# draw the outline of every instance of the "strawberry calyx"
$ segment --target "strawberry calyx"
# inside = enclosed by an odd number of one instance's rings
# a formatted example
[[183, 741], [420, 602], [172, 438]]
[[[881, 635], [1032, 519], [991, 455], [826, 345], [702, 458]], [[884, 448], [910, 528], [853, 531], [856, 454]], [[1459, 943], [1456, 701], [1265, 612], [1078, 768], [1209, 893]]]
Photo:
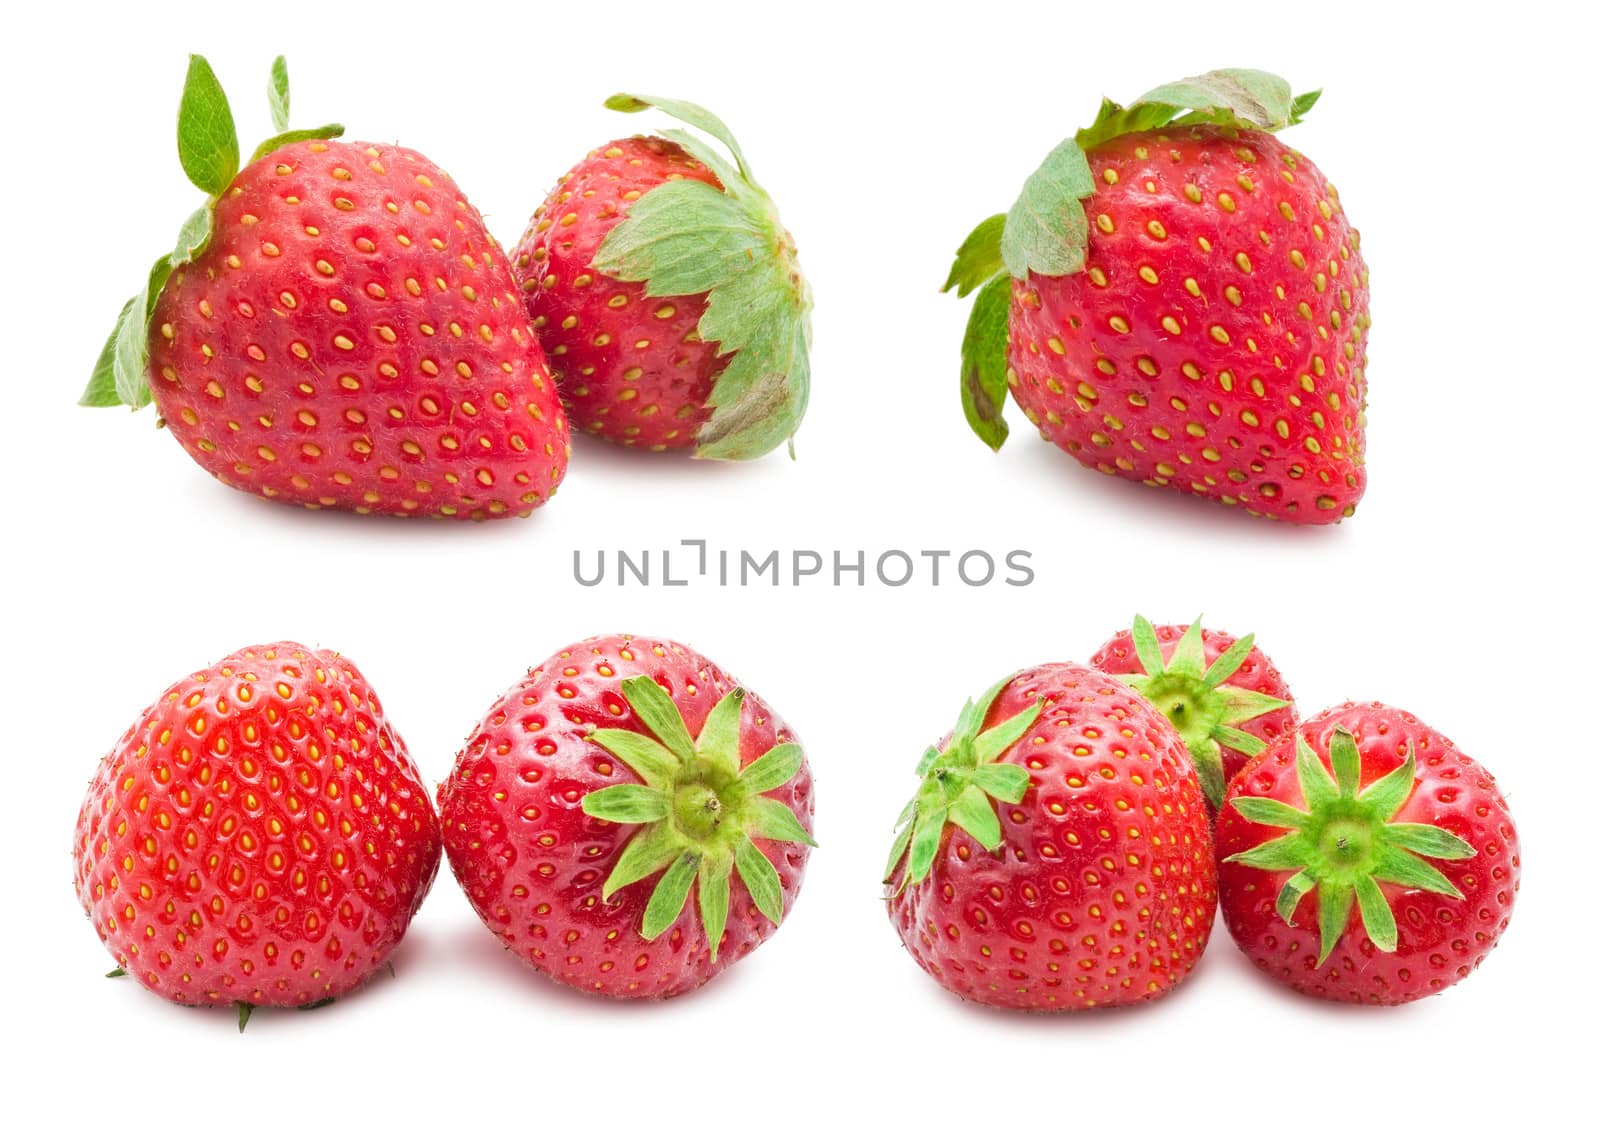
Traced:
[[1253, 633], [1237, 639], [1207, 667], [1200, 617], [1186, 629], [1169, 659], [1163, 658], [1155, 629], [1144, 616], [1136, 616], [1130, 635], [1144, 673], [1116, 675], [1118, 679], [1139, 693], [1170, 721], [1179, 734], [1193, 764], [1211, 810], [1221, 806], [1226, 786], [1221, 749], [1229, 748], [1251, 757], [1265, 749], [1265, 742], [1238, 726], [1288, 705], [1289, 701], [1225, 683], [1244, 663], [1255, 646]]
[[887, 884], [904, 861], [904, 874], [894, 895], [929, 876], [947, 824], [958, 826], [991, 853], [1001, 848], [1003, 834], [995, 803], [1020, 803], [1031, 780], [1022, 765], [996, 762], [1001, 754], [1017, 743], [1043, 712], [1042, 701], [987, 729], [982, 726], [992, 704], [1011, 679], [1006, 677], [975, 700], [967, 700], [945, 749], [929, 746], [918, 765], [917, 772], [922, 781], [915, 796], [901, 812], [883, 878]]
[[798, 743], [781, 743], [741, 769], [739, 743], [743, 689], [733, 689], [712, 708], [697, 739], [690, 736], [682, 715], [665, 690], [648, 675], [624, 680], [621, 693], [652, 736], [621, 728], [598, 728], [587, 737], [621, 759], [643, 782], [622, 783], [591, 792], [582, 799], [584, 813], [606, 822], [642, 826], [628, 841], [603, 885], [602, 897], [660, 873], [641, 920], [640, 933], [647, 941], [659, 937], [680, 916], [693, 888], [714, 963], [726, 928], [732, 875], [736, 871], [759, 911], [775, 924], [781, 922], [783, 907], [781, 881], [771, 862], [754, 843], [759, 839], [817, 845], [788, 805], [765, 794], [788, 783], [802, 767], [804, 753]]
[[[125, 303], [94, 367], [91, 378], [79, 402], [83, 406], [99, 407], [125, 405], [137, 410], [152, 400], [147, 370], [149, 325], [159, 296], [175, 269], [193, 261], [204, 251], [210, 239], [213, 208], [240, 170], [239, 143], [231, 109], [224, 91], [205, 57], [191, 54], [178, 114], [177, 144], [180, 163], [191, 183], [207, 195], [206, 202], [184, 221], [173, 250], [157, 258], [147, 274], [144, 287]], [[276, 133], [253, 152], [250, 163], [286, 145], [299, 141], [339, 137], [344, 126], [336, 124], [301, 130], [287, 130], [290, 101], [286, 59], [279, 55], [272, 65], [268, 88], [268, 101]]]
[[619, 93], [605, 101], [609, 109], [630, 113], [656, 108], [721, 142], [733, 159], [732, 165], [701, 137], [684, 129], [659, 129], [660, 135], [681, 147], [713, 171], [723, 188], [692, 179], [671, 180], [646, 192], [602, 241], [592, 265], [617, 281], [642, 283], [651, 297], [705, 295], [706, 307], [697, 326], [701, 339], [718, 343], [718, 356], [732, 356], [714, 384], [707, 403], [712, 412], [698, 434], [695, 457], [728, 460], [755, 459], [786, 443], [790, 451], [808, 402], [811, 292], [799, 268], [794, 241], [782, 224], [772, 199], [752, 177], [746, 158], [726, 124], [709, 110], [689, 102]]
[[1324, 963], [1347, 928], [1353, 901], [1366, 935], [1379, 951], [1394, 952], [1398, 941], [1396, 921], [1381, 884], [1425, 890], [1458, 899], [1463, 895], [1427, 858], [1457, 860], [1475, 856], [1475, 848], [1459, 836], [1435, 825], [1393, 821], [1411, 795], [1415, 778], [1415, 757], [1409, 746], [1401, 765], [1361, 790], [1361, 757], [1354, 735], [1341, 726], [1329, 738], [1332, 774], [1302, 736], [1296, 735], [1295, 769], [1304, 804], [1303, 808], [1262, 796], [1235, 796], [1231, 804], [1248, 821], [1290, 831], [1253, 848], [1223, 859], [1266, 871], [1293, 871], [1277, 896], [1276, 909], [1284, 921], [1291, 924], [1298, 905], [1313, 890], [1317, 892], [1318, 966]]
[[1007, 392], [1006, 371], [1007, 325], [1011, 279], [1025, 280], [1032, 274], [1059, 276], [1079, 273], [1085, 268], [1090, 232], [1083, 202], [1097, 191], [1086, 153], [1095, 147], [1125, 134], [1204, 124], [1240, 130], [1276, 131], [1299, 122], [1320, 97], [1320, 90], [1294, 96], [1287, 81], [1264, 71], [1227, 67], [1158, 87], [1125, 106], [1104, 98], [1094, 122], [1060, 143], [1028, 178], [1008, 212], [990, 216], [978, 224], [960, 246], [942, 290], [963, 298], [978, 289], [962, 347], [961, 395], [969, 426], [992, 449], [999, 450], [1009, 432], [1002, 415]]

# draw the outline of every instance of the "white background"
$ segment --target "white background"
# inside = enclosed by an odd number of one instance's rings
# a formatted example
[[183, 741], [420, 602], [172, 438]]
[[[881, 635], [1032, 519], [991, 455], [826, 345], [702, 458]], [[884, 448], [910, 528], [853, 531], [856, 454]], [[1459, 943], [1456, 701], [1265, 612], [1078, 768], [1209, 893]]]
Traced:
[[[79, 1110], [105, 1120], [300, 1119], [578, 1121], [796, 1119], [851, 1114], [1055, 1123], [1169, 1114], [1238, 1121], [1415, 1112], [1471, 1119], [1573, 1095], [1593, 991], [1595, 606], [1591, 552], [1596, 412], [1594, 139], [1577, 85], [1590, 35], [1542, 3], [1475, 14], [1472, 5], [1198, 6], [1192, 3], [795, 7], [782, 17], [737, 4], [522, 4], [494, 9], [275, 3], [87, 12], [50, 4], [10, 17], [0, 77], [10, 115], [3, 218], [6, 490], [4, 962], [12, 1103], [33, 1121]], [[197, 201], [176, 163], [172, 125], [188, 49], [207, 53], [232, 96], [246, 151], [269, 130], [264, 84], [271, 56], [288, 52], [298, 125], [343, 120], [352, 138], [408, 143], [448, 168], [508, 245], [556, 177], [593, 145], [657, 123], [600, 108], [615, 89], [692, 98], [722, 112], [780, 205], [817, 295], [814, 396], [794, 461], [708, 466], [576, 443], [568, 484], [533, 520], [478, 527], [415, 525], [276, 507], [215, 485], [143, 414], [73, 406], [117, 310]], [[700, 993], [659, 1007], [598, 1003], [548, 984], [502, 951], [443, 872], [386, 978], [319, 1013], [259, 1011], [242, 1038], [229, 1012], [184, 1010], [101, 975], [112, 965], [72, 896], [70, 829], [95, 762], [165, 684], [241, 645], [286, 637], [347, 652], [367, 673], [431, 782], [443, 777], [477, 717], [525, 667], [585, 634], [658, 631], [702, 649], [764, 695], [805, 738], [818, 780], [817, 850], [793, 917], [768, 945]], [[951, 1000], [904, 955], [878, 901], [878, 869], [920, 749], [947, 729], [964, 697], [1026, 663], [1085, 657], [1135, 613], [1183, 621], [1203, 609], [1214, 626], [1256, 631], [1308, 712], [1353, 696], [1409, 706], [1498, 774], [1522, 831], [1526, 878], [1505, 942], [1466, 984], [1398, 1011], [1316, 1005], [1258, 978], [1219, 926], [1199, 971], [1167, 1001], [1123, 1012], [1027, 1020]], [[1338, 184], [1373, 273], [1368, 497], [1353, 520], [1331, 529], [1292, 529], [1098, 477], [1018, 427], [998, 457], [965, 431], [954, 380], [965, 308], [937, 293], [953, 249], [1098, 102], [1219, 65], [1260, 66], [1327, 93], [1292, 139]], [[733, 550], [1030, 549], [1039, 579], [1031, 586], [580, 589], [571, 552], [667, 546], [696, 535]]]

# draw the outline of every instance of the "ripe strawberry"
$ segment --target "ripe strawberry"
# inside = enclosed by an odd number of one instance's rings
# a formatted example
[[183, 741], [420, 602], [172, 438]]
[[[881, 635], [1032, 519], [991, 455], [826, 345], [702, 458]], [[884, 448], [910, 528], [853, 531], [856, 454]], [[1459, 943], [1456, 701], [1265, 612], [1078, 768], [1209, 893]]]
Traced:
[[1261, 970], [1298, 991], [1331, 1000], [1364, 1004], [1400, 1004], [1436, 993], [1470, 974], [1496, 944], [1508, 923], [1521, 874], [1515, 825], [1492, 776], [1414, 715], [1382, 705], [1346, 703], [1303, 722], [1296, 735], [1285, 734], [1234, 778], [1215, 828], [1223, 915], [1237, 943]]
[[791, 440], [805, 410], [809, 385], [809, 291], [798, 269], [794, 244], [767, 195], [752, 178], [742, 152], [723, 122], [705, 109], [685, 102], [616, 94], [605, 105], [625, 113], [656, 107], [721, 141], [735, 160], [732, 167], [699, 137], [682, 130], [618, 140], [593, 151], [567, 174], [534, 214], [511, 259], [531, 316], [560, 381], [561, 393], [574, 424], [608, 441], [655, 451], [692, 447], [699, 458], [755, 458]]
[[1116, 677], [1140, 693], [1175, 726], [1197, 771], [1209, 808], [1214, 811], [1222, 801], [1227, 782], [1253, 756], [1297, 723], [1298, 715], [1288, 688], [1269, 658], [1254, 645], [1254, 634], [1238, 639], [1222, 631], [1202, 629], [1199, 618], [1187, 629], [1171, 625], [1154, 627], [1141, 616], [1136, 616], [1132, 630], [1118, 632], [1090, 659], [1092, 667]]
[[101, 764], [78, 815], [74, 844], [75, 884], [80, 901], [121, 969], [162, 998], [189, 1005], [238, 1005], [241, 1029], [253, 1006], [320, 1006], [354, 989], [387, 961], [430, 887], [440, 858], [439, 825], [418, 772], [369, 685], [354, 664], [334, 653], [287, 642], [244, 649], [176, 683], [144, 711]]
[[667, 998], [699, 986], [768, 939], [793, 906], [809, 854], [813, 801], [811, 772], [791, 730], [765, 704], [704, 657], [676, 643], [621, 635], [593, 638], [563, 650], [535, 669], [491, 707], [466, 745], [439, 794], [446, 852], [457, 879], [486, 925], [529, 965], [581, 990], [625, 998]]
[[[530, 513], [552, 495], [565, 473], [568, 449], [565, 418], [503, 253], [486, 231], [480, 216], [438, 167], [411, 149], [332, 140], [343, 127], [282, 133], [263, 144], [242, 171], [228, 103], [208, 65], [196, 55], [191, 61], [179, 119], [180, 156], [192, 181], [213, 198], [186, 225], [177, 251], [157, 261], [146, 290], [126, 306], [82, 402], [98, 406], [155, 401], [165, 423], [195, 460], [225, 484], [281, 502], [370, 513], [477, 519]], [[287, 115], [287, 78], [280, 59], [274, 73], [282, 100], [279, 129]]]
[[965, 706], [951, 736], [923, 756], [918, 794], [904, 810], [885, 876], [889, 915], [914, 959], [945, 988], [969, 1000], [1017, 1009], [1064, 1010], [1147, 1001], [1165, 994], [1190, 971], [1205, 949], [1216, 909], [1216, 882], [1205, 808], [1195, 773], [1173, 728], [1130, 688], [1082, 665], [1052, 664], [1025, 670]]
[[946, 285], [963, 295], [982, 285], [963, 344], [963, 397], [970, 425], [995, 450], [1008, 434], [1001, 416], [1007, 387], [1043, 436], [1102, 473], [1206, 497], [1257, 515], [1299, 523], [1330, 523], [1352, 514], [1365, 488], [1364, 423], [1368, 272], [1335, 191], [1313, 164], [1270, 134], [1301, 119], [1319, 94], [1291, 98], [1287, 82], [1259, 71], [1222, 70], [1156, 89], [1126, 108], [1105, 101], [1096, 122], [1056, 148], [1028, 181], [1010, 214], [986, 219], [963, 244]]

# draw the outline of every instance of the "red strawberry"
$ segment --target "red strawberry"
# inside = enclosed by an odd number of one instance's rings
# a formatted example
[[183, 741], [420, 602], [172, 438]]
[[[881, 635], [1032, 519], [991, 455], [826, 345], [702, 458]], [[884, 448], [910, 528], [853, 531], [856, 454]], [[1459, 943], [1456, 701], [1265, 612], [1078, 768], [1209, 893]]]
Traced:
[[126, 307], [83, 402], [93, 405], [156, 403], [164, 422], [194, 459], [225, 484], [278, 501], [372, 513], [478, 519], [530, 513], [550, 497], [564, 475], [569, 447], [564, 414], [503, 253], [486, 231], [480, 216], [436, 165], [407, 148], [330, 140], [342, 127], [281, 134], [265, 143], [241, 171], [227, 100], [205, 60], [193, 56], [179, 121], [180, 153], [192, 181], [213, 197], [187, 224], [177, 252], [158, 261], [147, 290]]
[[241, 1027], [253, 1006], [308, 1006], [326, 1003], [356, 988], [388, 959], [433, 882], [440, 854], [439, 825], [418, 772], [372, 690], [354, 664], [334, 653], [285, 642], [247, 648], [174, 684], [143, 712], [100, 765], [79, 813], [74, 841], [75, 884], [81, 902], [120, 968], [162, 998], [189, 1005], [238, 1005]]
[[1055, 149], [1027, 183], [1011, 213], [984, 221], [962, 247], [946, 285], [964, 294], [982, 284], [963, 347], [963, 395], [972, 429], [997, 450], [1008, 432], [1000, 416], [1008, 388], [1043, 436], [1102, 473], [1210, 498], [1257, 515], [1299, 523], [1330, 523], [1352, 514], [1364, 490], [1364, 416], [1369, 274], [1336, 192], [1314, 165], [1269, 134], [1299, 121], [1318, 93], [1291, 98], [1287, 82], [1259, 71], [1223, 70], [1159, 88], [1125, 108], [1106, 101], [1095, 123]]
[[904, 812], [885, 876], [890, 917], [914, 959], [945, 988], [967, 999], [1017, 1009], [1068, 1010], [1146, 1001], [1164, 995], [1191, 970], [1205, 949], [1216, 908], [1216, 881], [1205, 808], [1198, 781], [1174, 729], [1129, 687], [1081, 665], [1051, 664], [1022, 671], [965, 707], [951, 737], [926, 752], [918, 770], [923, 784]]
[[1237, 943], [1261, 970], [1298, 991], [1327, 999], [1364, 1004], [1398, 1004], [1436, 993], [1470, 974], [1496, 944], [1508, 923], [1521, 876], [1516, 827], [1492, 776], [1443, 736], [1408, 713], [1379, 704], [1346, 703], [1303, 722], [1296, 735], [1285, 734], [1234, 778], [1215, 828], [1223, 915]]
[[1238, 639], [1222, 631], [1202, 629], [1199, 618], [1187, 629], [1172, 625], [1154, 627], [1141, 616], [1136, 616], [1132, 630], [1118, 632], [1091, 658], [1091, 665], [1133, 687], [1172, 722], [1187, 748], [1212, 811], [1221, 803], [1227, 782], [1254, 755], [1297, 723], [1297, 712], [1288, 688], [1269, 658], [1254, 643], [1254, 634]]
[[705, 142], [684, 130], [618, 140], [593, 151], [567, 174], [535, 213], [511, 258], [535, 325], [560, 381], [562, 395], [575, 426], [613, 442], [653, 450], [692, 448], [700, 458], [755, 458], [791, 440], [805, 410], [809, 383], [809, 291], [799, 272], [793, 240], [782, 226], [770, 197], [753, 181], [741, 150], [720, 118], [691, 103], [617, 94], [606, 105], [630, 113], [655, 106], [721, 141], [735, 160], [732, 167]]
[[811, 772], [791, 730], [763, 702], [702, 656], [676, 643], [622, 635], [588, 639], [553, 656], [496, 701], [470, 738], [439, 795], [445, 846], [455, 876], [486, 925], [529, 965], [579, 989], [624, 998], [666, 998], [699, 986], [768, 939], [794, 905], [809, 852], [813, 804]]

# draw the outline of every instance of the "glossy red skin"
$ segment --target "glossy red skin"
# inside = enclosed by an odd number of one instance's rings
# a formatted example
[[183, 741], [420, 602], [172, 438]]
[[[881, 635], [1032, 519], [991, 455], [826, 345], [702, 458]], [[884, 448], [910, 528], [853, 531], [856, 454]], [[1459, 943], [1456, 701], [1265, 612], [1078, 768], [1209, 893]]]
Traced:
[[[1015, 715], [1042, 697], [1049, 704], [1027, 734], [998, 760], [1027, 767], [1032, 782], [1021, 803], [997, 805], [1005, 836], [999, 855], [988, 853], [962, 829], [947, 828], [929, 878], [887, 901], [889, 916], [913, 958], [945, 988], [966, 999], [995, 1006], [1029, 1010], [1075, 1010], [1148, 1001], [1162, 996], [1186, 976], [1205, 950], [1215, 914], [1217, 892], [1204, 797], [1174, 728], [1130, 689], [1096, 671], [1074, 664], [1051, 664], [1024, 670], [1003, 690], [988, 712], [985, 728]], [[888, 885], [899, 887], [898, 871]]]
[[[1013, 282], [1009, 356], [1012, 394], [1045, 437], [1091, 468], [1146, 484], [1171, 487], [1264, 516], [1297, 523], [1328, 524], [1351, 514], [1365, 489], [1363, 417], [1369, 274], [1335, 191], [1310, 162], [1267, 134], [1193, 127], [1162, 134], [1132, 134], [1097, 147], [1088, 154], [1097, 192], [1084, 202], [1090, 223], [1086, 269], [1068, 276], [1035, 275]], [[1152, 220], [1165, 228], [1164, 239], [1149, 233]], [[1139, 275], [1146, 266], [1157, 274], [1153, 285]], [[1190, 202], [1185, 186], [1197, 188], [1201, 202]], [[1218, 202], [1225, 193], [1236, 208], [1230, 213]], [[1103, 215], [1114, 227], [1108, 234], [1097, 224]], [[1236, 263], [1239, 253], [1248, 256], [1249, 272]]]
[[440, 857], [439, 826], [420, 775], [367, 682], [351, 662], [331, 652], [285, 642], [245, 649], [174, 684], [136, 720], [100, 765], [79, 813], [74, 842], [75, 888], [104, 945], [132, 978], [163, 998], [189, 1005], [303, 1005], [340, 996], [355, 988], [388, 960], [432, 884]]
[[[623, 679], [647, 674], [669, 692], [696, 737], [713, 705], [739, 684], [702, 655], [671, 641], [616, 635], [589, 639], [563, 650], [532, 671], [492, 706], [467, 743], [439, 794], [446, 852], [458, 882], [486, 925], [528, 965], [580, 990], [620, 998], [667, 998], [692, 990], [727, 969], [771, 936], [777, 927], [757, 910], [738, 874], [733, 877], [726, 930], [716, 963], [712, 963], [693, 892], [678, 920], [653, 942], [638, 933], [656, 877], [645, 878], [602, 900], [601, 887], [636, 827], [600, 821], [581, 811], [583, 795], [615, 784], [643, 782], [625, 763], [585, 737], [594, 725], [647, 733], [620, 692]], [[757, 694], [748, 692], [743, 701], [740, 748], [743, 765], [796, 736]], [[786, 919], [801, 885], [810, 849], [801, 843], [757, 842], [780, 876]], [[787, 804], [810, 832], [815, 804], [809, 763], [792, 780], [766, 795]]]
[[658, 138], [633, 136], [596, 149], [565, 175], [536, 212], [511, 258], [532, 321], [554, 369], [573, 426], [624, 446], [658, 450], [693, 447], [710, 410], [705, 406], [714, 382], [732, 358], [717, 356], [717, 344], [700, 340], [697, 327], [706, 306], [704, 296], [649, 297], [644, 283], [619, 281], [593, 269], [593, 259], [605, 236], [628, 214], [635, 199], [669, 180], [692, 179], [722, 188], [714, 173], [675, 144]]
[[[1320, 970], [1315, 892], [1302, 899], [1291, 926], [1278, 916], [1274, 900], [1290, 873], [1268, 872], [1222, 860], [1219, 874], [1223, 915], [1234, 940], [1262, 972], [1302, 993], [1335, 1001], [1374, 1005], [1400, 1004], [1431, 995], [1462, 980], [1479, 965], [1506, 929], [1520, 881], [1520, 856], [1515, 824], [1492, 776], [1445, 737], [1409, 713], [1377, 703], [1347, 703], [1307, 719], [1299, 729], [1326, 765], [1333, 728], [1341, 725], [1355, 734], [1361, 754], [1363, 787], [1400, 765], [1409, 742], [1416, 754], [1416, 786], [1394, 821], [1435, 824], [1465, 839], [1478, 851], [1475, 857], [1457, 861], [1429, 859], [1465, 896], [1458, 900], [1429, 891], [1382, 885], [1398, 923], [1398, 944], [1394, 953], [1382, 953], [1368, 940], [1354, 906], [1346, 930]], [[1233, 781], [1216, 827], [1217, 857], [1225, 858], [1282, 834], [1283, 830], [1247, 822], [1230, 804], [1239, 795], [1258, 795], [1305, 807], [1294, 769], [1294, 737], [1286, 735], [1257, 757]]]
[[312, 140], [287, 146], [245, 167], [216, 205], [211, 243], [195, 262], [177, 269], [156, 304], [151, 326], [149, 372], [155, 402], [171, 432], [198, 463], [227, 485], [280, 502], [377, 514], [472, 519], [529, 514], [553, 494], [565, 472], [569, 446], [565, 419], [545, 358], [526, 316], [505, 256], [448, 176], [417, 152], [392, 146]]
[[[1266, 694], [1288, 702], [1284, 707], [1239, 725], [1240, 729], [1268, 744], [1298, 723], [1298, 713], [1288, 686], [1268, 656], [1258, 647], [1253, 647], [1243, 664], [1223, 683], [1240, 688]], [[1115, 634], [1090, 660], [1094, 668], [1111, 675], [1144, 673], [1128, 629]], [[1207, 668], [1238, 639], [1223, 631], [1201, 628]], [[1168, 624], [1155, 626], [1162, 656], [1169, 659], [1188, 627]], [[1231, 779], [1251, 758], [1233, 749], [1222, 747], [1224, 778]]]

